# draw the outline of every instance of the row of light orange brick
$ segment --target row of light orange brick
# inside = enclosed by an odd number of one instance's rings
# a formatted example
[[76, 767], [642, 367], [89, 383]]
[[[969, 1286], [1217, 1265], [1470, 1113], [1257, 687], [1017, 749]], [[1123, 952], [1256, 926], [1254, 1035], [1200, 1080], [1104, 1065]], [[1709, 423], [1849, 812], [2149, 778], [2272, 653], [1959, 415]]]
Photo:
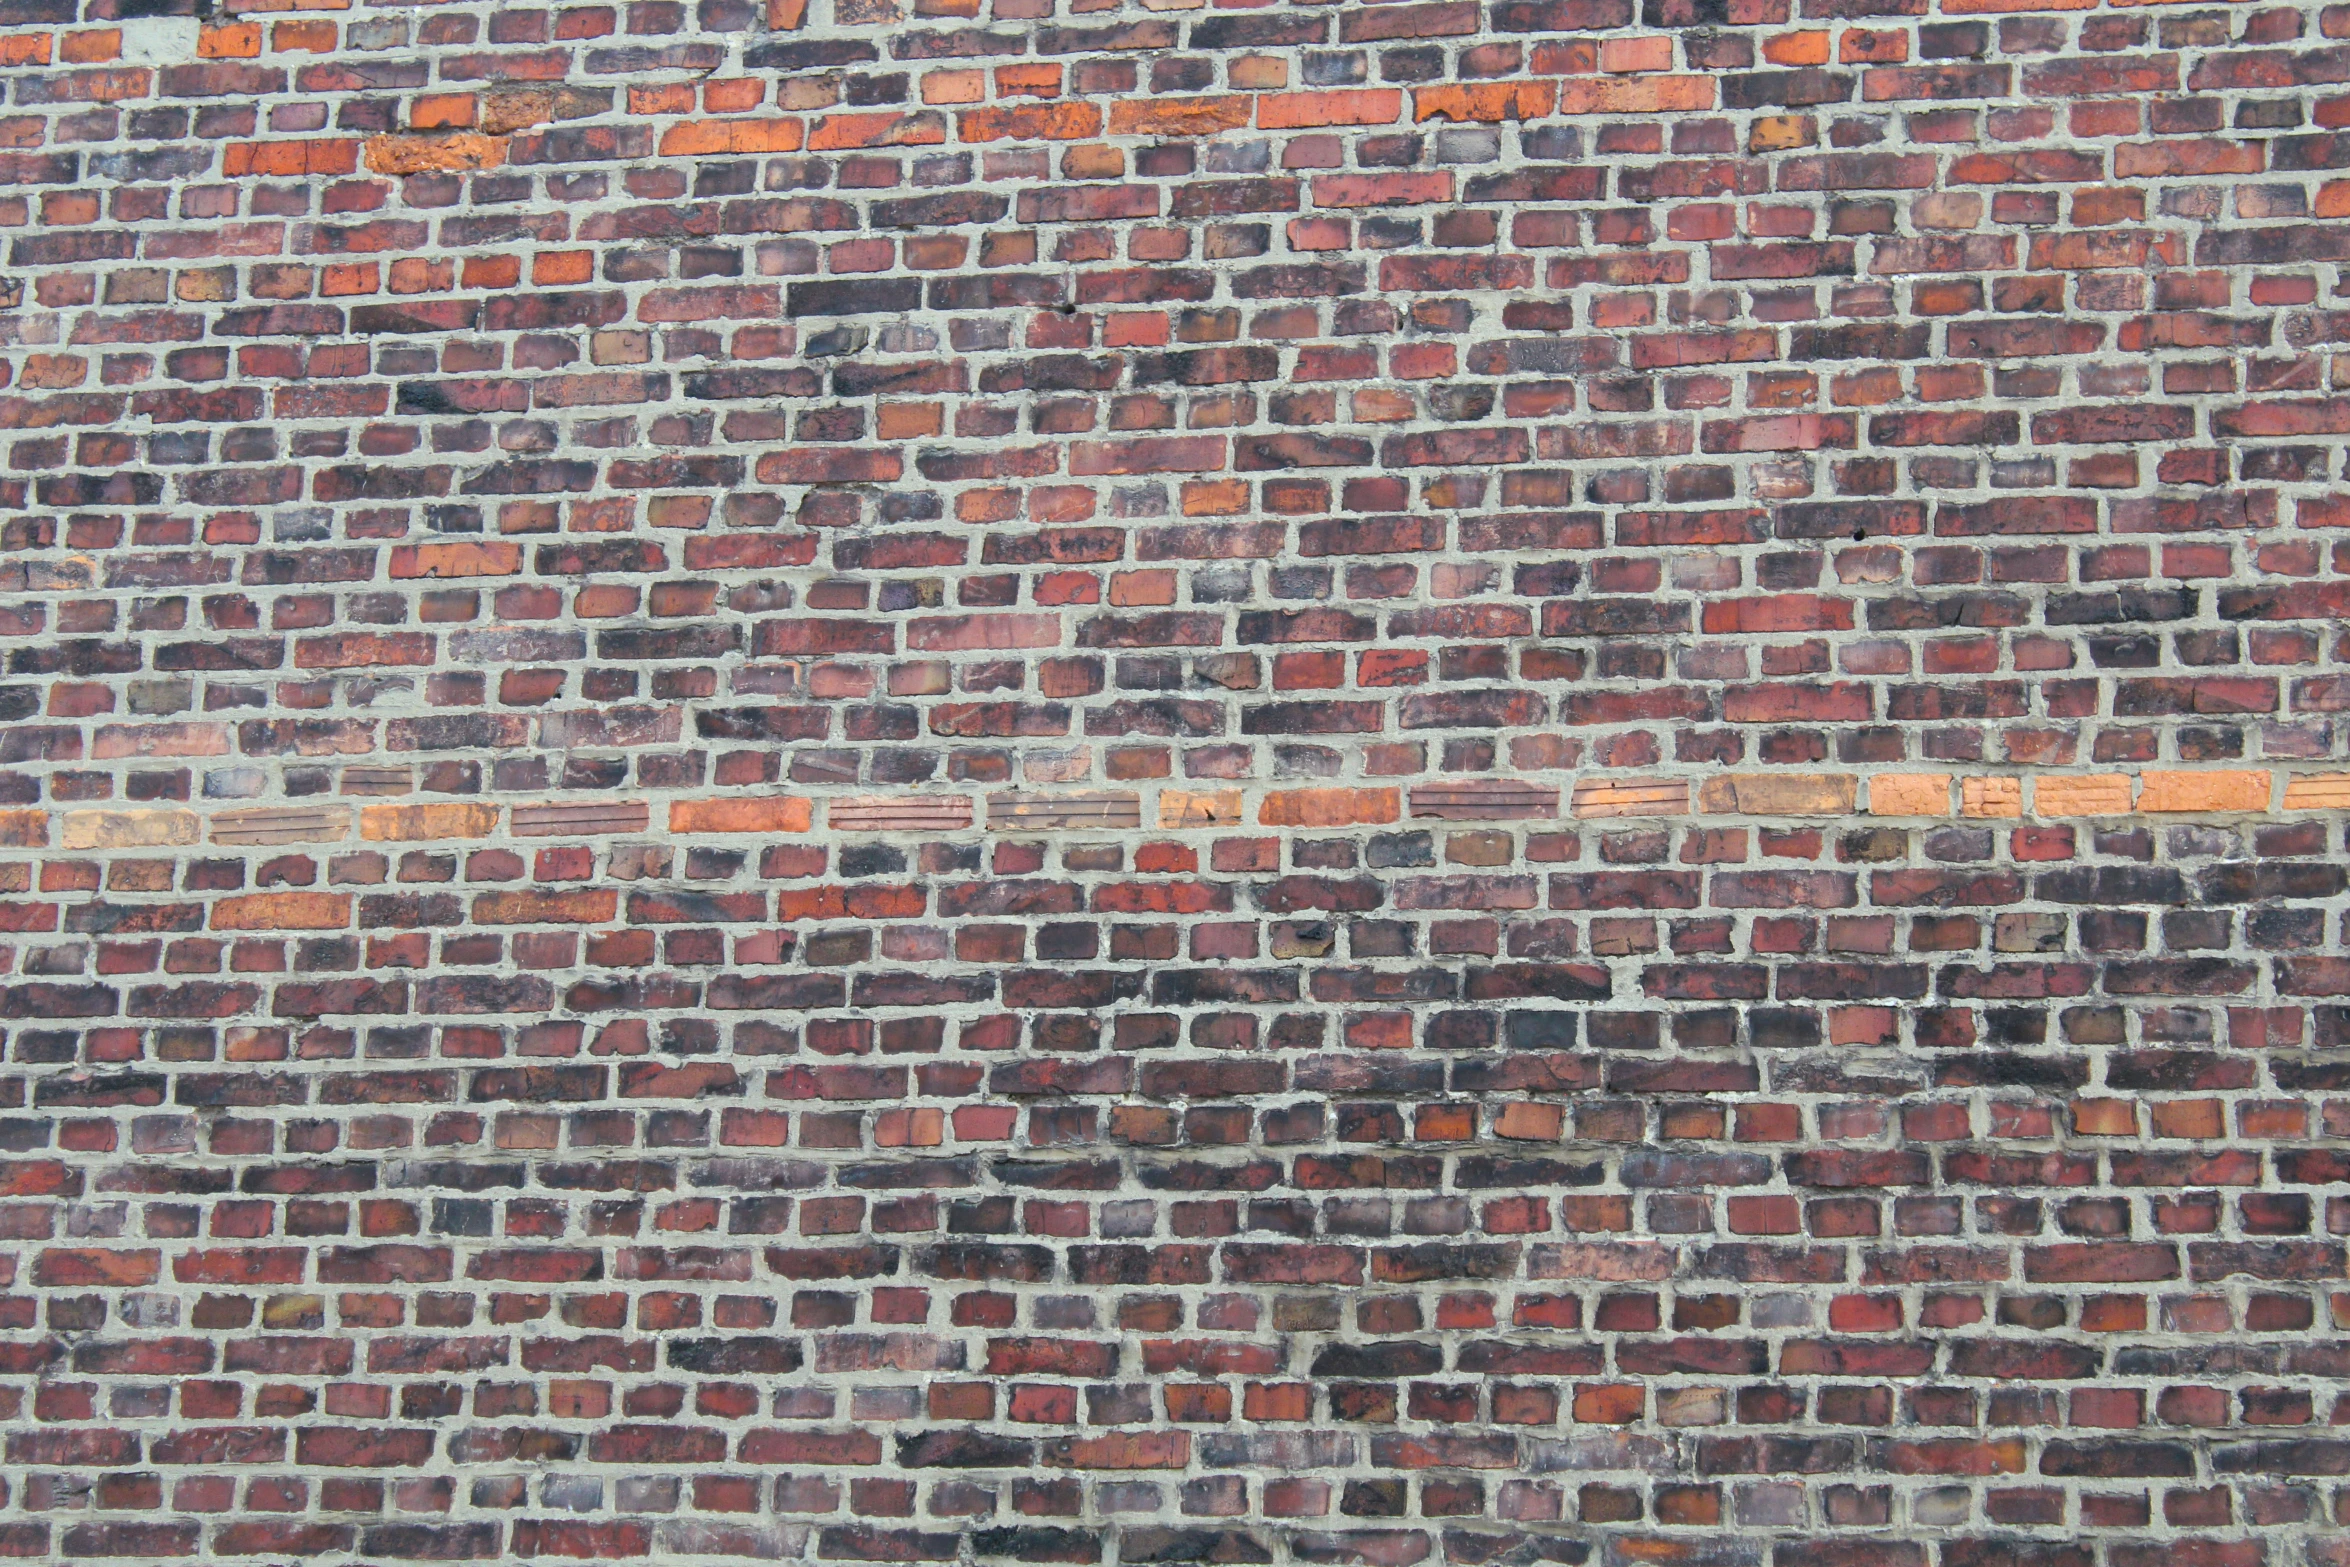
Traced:
[[[1233, 93], [1061, 100], [1063, 66], [1042, 61], [999, 66], [991, 73], [994, 97], [1032, 101], [989, 104], [990, 72], [963, 68], [931, 72], [921, 83], [922, 102], [931, 108], [752, 118], [766, 104], [767, 82], [752, 77], [686, 84], [631, 89], [627, 109], [641, 115], [709, 114], [725, 117], [680, 120], [664, 128], [657, 149], [662, 156], [745, 156], [944, 144], [951, 139], [967, 143], [1019, 140], [1076, 141], [1103, 136], [1210, 137], [1243, 130], [1306, 131], [1444, 121], [1493, 123], [1561, 116], [1656, 114], [1710, 110], [1718, 91], [1713, 76], [1673, 73], [1673, 40], [1662, 35], [1544, 44], [1535, 51], [1536, 76], [1422, 87], [1252, 92], [1245, 89], [1287, 87], [1287, 62], [1269, 58], [1237, 62]], [[433, 168], [480, 168], [502, 160], [504, 137], [470, 134], [479, 102], [470, 94], [431, 94], [412, 104], [408, 132], [379, 136], [366, 143], [367, 165], [377, 173], [406, 174]], [[1838, 52], [1844, 61], [1869, 66], [1862, 93], [1871, 103], [1940, 99], [1942, 92], [1929, 75], [1886, 64], [1907, 57], [1905, 34], [1849, 34]], [[223, 169], [226, 174], [351, 172], [361, 145], [355, 141], [265, 143]], [[1765, 53], [1775, 59], [1827, 58], [1826, 34], [1802, 33]], [[811, 111], [831, 104], [798, 102], [780, 87], [775, 107]], [[1801, 116], [1768, 116], [1774, 130], [1791, 129]], [[1808, 132], [1762, 146], [1809, 144]], [[332, 170], [304, 166], [322, 157], [344, 165]]]
[[[1707, 778], [1596, 778], [1572, 787], [1489, 780], [1397, 787], [1268, 790], [1256, 801], [1256, 824], [1281, 827], [1377, 826], [1411, 817], [1456, 820], [1552, 819], [1566, 812], [1581, 819], [1707, 814], [1762, 817], [2021, 818], [2299, 813], [2350, 809], [2350, 773], [2280, 773], [2267, 770], [2155, 770], [2137, 774], [1958, 775], [1941, 773], [1725, 774]], [[57, 844], [76, 850], [183, 846], [331, 842], [350, 836], [351, 806], [238, 807], [205, 814], [176, 807], [0, 811], [0, 846], [39, 848]], [[1138, 793], [1112, 792], [989, 795], [986, 825], [997, 830], [1138, 828], [1143, 816]], [[666, 830], [672, 834], [805, 833], [814, 828], [817, 802], [808, 796], [771, 795], [672, 800], [667, 805]], [[356, 810], [359, 837], [375, 841], [470, 840], [496, 836], [507, 808], [493, 802], [367, 804]], [[842, 797], [826, 801], [828, 825], [835, 832], [957, 831], [977, 824], [973, 799], [962, 794]], [[651, 831], [652, 808], [641, 801], [516, 805], [504, 825], [519, 837], [596, 836]], [[1230, 827], [1247, 822], [1244, 790], [1159, 790], [1156, 824], [1162, 829]]]

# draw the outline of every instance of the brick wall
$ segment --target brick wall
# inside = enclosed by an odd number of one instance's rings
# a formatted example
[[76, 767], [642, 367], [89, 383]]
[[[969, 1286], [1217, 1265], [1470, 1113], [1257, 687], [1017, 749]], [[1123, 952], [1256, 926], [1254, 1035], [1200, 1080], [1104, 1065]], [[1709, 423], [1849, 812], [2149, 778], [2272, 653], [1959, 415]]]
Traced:
[[2345, 955], [2350, 526], [2350, 6], [1927, 0], [1490, 0], [1221, 6], [1188, 0], [636, 0], [623, 4], [2, 0], [0, 618], [0, 1554], [57, 1560], [1699, 1564], [1748, 1567], [2325, 1567], [2350, 1562], [2350, 956]]

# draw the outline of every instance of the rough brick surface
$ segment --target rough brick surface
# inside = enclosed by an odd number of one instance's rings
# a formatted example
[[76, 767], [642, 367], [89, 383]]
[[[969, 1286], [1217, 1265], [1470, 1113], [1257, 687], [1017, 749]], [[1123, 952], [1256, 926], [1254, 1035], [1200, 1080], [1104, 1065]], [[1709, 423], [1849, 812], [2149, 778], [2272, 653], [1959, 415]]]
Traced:
[[1715, 1564], [1737, 1567], [2340, 1567], [2350, 1560], [2350, 845], [2350, 303], [2350, 7], [2019, 0], [1142, 0], [636, 0], [619, 5], [2, 0], [0, 472], [0, 1555], [47, 1560]]

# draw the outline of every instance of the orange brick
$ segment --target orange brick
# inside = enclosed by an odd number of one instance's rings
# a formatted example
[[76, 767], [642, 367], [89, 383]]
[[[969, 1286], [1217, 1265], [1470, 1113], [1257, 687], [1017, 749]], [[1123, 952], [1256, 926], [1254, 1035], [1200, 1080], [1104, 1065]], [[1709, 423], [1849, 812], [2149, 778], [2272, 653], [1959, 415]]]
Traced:
[[2080, 1320], [2082, 1330], [2088, 1332], [2142, 1331], [2147, 1321], [2146, 1300], [2141, 1296], [2096, 1296], [2083, 1300]]
[[1106, 318], [1104, 324], [1104, 343], [1111, 347], [1140, 346], [1162, 346], [1170, 340], [1171, 324], [1166, 313], [1156, 311], [1115, 313]]
[[541, 285], [558, 285], [585, 282], [593, 277], [594, 253], [589, 251], [555, 251], [538, 253], [533, 257], [532, 282]]
[[1637, 1384], [1581, 1385], [1576, 1387], [1572, 1402], [1573, 1419], [1579, 1423], [1626, 1424], [1640, 1419], [1645, 1407], [1645, 1387]]
[[1057, 97], [1063, 89], [1063, 67], [1056, 63], [1042, 62], [1024, 62], [996, 67], [994, 73], [995, 90], [998, 96]]
[[453, 261], [421, 257], [403, 257], [392, 263], [389, 284], [391, 292], [402, 295], [449, 291], [455, 284], [455, 267]]
[[2136, 1106], [2132, 1100], [2106, 1098], [2075, 1100], [2071, 1107], [2074, 1130], [2079, 1136], [2133, 1136], [2137, 1134]]
[[1949, 774], [1874, 774], [1868, 780], [1868, 809], [1873, 816], [1936, 817], [1949, 815], [1951, 808]]
[[2350, 808], [2350, 773], [2292, 775], [2287, 779], [2282, 807], [2288, 810], [2325, 810]]
[[1394, 123], [1402, 111], [1403, 101], [1400, 89], [1362, 89], [1326, 92], [1302, 92], [1266, 95], [1257, 99], [1257, 125], [1259, 129], [1305, 129], [1355, 125], [1382, 125]]
[[1961, 815], [1974, 818], [2014, 818], [2021, 816], [2022, 780], [2006, 776], [1977, 776], [1961, 779]]
[[1552, 1141], [1560, 1137], [1564, 1128], [1564, 1108], [1555, 1104], [1521, 1102], [1508, 1105], [1494, 1118], [1493, 1129], [1497, 1136], [1510, 1139]]
[[1256, 101], [1244, 94], [1218, 97], [1163, 98], [1123, 98], [1112, 104], [1108, 128], [1111, 135], [1168, 136], [1206, 136], [1247, 126]]
[[876, 1147], [935, 1147], [944, 1143], [944, 1116], [941, 1109], [930, 1107], [896, 1107], [881, 1111], [876, 1117], [874, 1139]]
[[1597, 72], [1598, 40], [1589, 38], [1575, 38], [1547, 42], [1537, 46], [1532, 56], [1531, 69], [1539, 75], [1587, 75]]
[[2131, 807], [2131, 782], [2125, 775], [2043, 775], [2033, 779], [2033, 808], [2036, 815], [2051, 817], [2128, 814]]
[[360, 837], [380, 841], [409, 841], [483, 838], [496, 830], [499, 818], [499, 807], [482, 803], [401, 803], [364, 806], [360, 813]]
[[1243, 798], [1241, 789], [1195, 791], [1168, 788], [1160, 790], [1158, 823], [1165, 828], [1191, 828], [1238, 825], [1242, 821]]
[[812, 802], [804, 797], [776, 796], [759, 798], [725, 798], [672, 801], [669, 814], [670, 831], [682, 833], [720, 833], [757, 832], [803, 833], [811, 830]]
[[1830, 58], [1831, 35], [1824, 29], [1808, 29], [1777, 35], [1764, 41], [1763, 51], [1765, 58], [1773, 64], [1788, 66], [1824, 65]]
[[2222, 1101], [2207, 1098], [2156, 1103], [2150, 1107], [2151, 1132], [2155, 1137], [2206, 1140], [2218, 1139], [2226, 1134]]
[[433, 135], [389, 134], [371, 138], [366, 145], [367, 168], [379, 174], [406, 175], [431, 172], [470, 170], [496, 167], [504, 161], [506, 143], [505, 138], [472, 132], [457, 132]]
[[672, 82], [630, 86], [627, 97], [628, 112], [638, 115], [674, 115], [691, 114], [696, 108], [697, 99], [693, 83]]
[[321, 271], [319, 292], [322, 298], [375, 293], [380, 286], [380, 264], [371, 261], [363, 263], [330, 264]]
[[256, 22], [240, 21], [202, 27], [198, 37], [197, 52], [199, 58], [255, 58], [262, 52], [261, 26]]
[[1388, 823], [1401, 819], [1400, 791], [1394, 788], [1322, 788], [1269, 792], [1260, 802], [1258, 819], [1261, 825], [1317, 827]]
[[883, 440], [899, 440], [938, 435], [944, 427], [944, 405], [932, 403], [884, 403], [876, 409], [876, 433]]
[[1847, 28], [1839, 38], [1838, 51], [1839, 62], [1850, 64], [1863, 63], [1878, 64], [1903, 62], [1909, 58], [1909, 34], [1900, 31]]
[[222, 898], [211, 906], [210, 928], [217, 930], [306, 930], [346, 928], [351, 922], [352, 895], [317, 891], [283, 891]]
[[1248, 55], [1232, 59], [1227, 68], [1227, 81], [1233, 88], [1245, 91], [1265, 91], [1278, 90], [1289, 85], [1291, 62], [1277, 55]]
[[743, 113], [760, 106], [764, 100], [768, 84], [764, 79], [747, 77], [709, 81], [703, 85], [702, 105], [705, 112], [713, 114]]
[[819, 121], [806, 142], [810, 151], [845, 150], [885, 146], [936, 145], [946, 141], [946, 128], [943, 116], [927, 112], [918, 113], [877, 112], [830, 115]]
[[1236, 515], [1249, 509], [1251, 502], [1251, 487], [1247, 481], [1239, 479], [1185, 481], [1181, 491], [1181, 505], [1185, 516]]
[[957, 105], [983, 102], [988, 92], [985, 72], [973, 69], [948, 69], [929, 72], [922, 78], [921, 99], [927, 105]]
[[2151, 813], [2229, 813], [2266, 811], [2269, 802], [2270, 774], [2264, 770], [2240, 771], [2155, 771], [2142, 774], [2138, 810]]
[[481, 893], [474, 898], [471, 913], [473, 923], [494, 925], [563, 923], [574, 924], [600, 923], [611, 920], [617, 911], [619, 893], [614, 889], [580, 888], [554, 892], [532, 889]]
[[[702, 120], [673, 125], [661, 134], [658, 150], [663, 156], [751, 155], [799, 151], [806, 136], [806, 126], [797, 118]], [[888, 115], [862, 118], [895, 118]]]
[[1243, 1415], [1249, 1421], [1304, 1422], [1312, 1417], [1314, 1399], [1312, 1385], [1305, 1383], [1251, 1383], [1243, 1385]]
[[1547, 80], [1512, 81], [1444, 84], [1413, 89], [1413, 120], [1419, 122], [1440, 118], [1458, 122], [1492, 122], [1538, 118], [1549, 113], [1557, 100], [1557, 83]]
[[1476, 1110], [1473, 1105], [1462, 1103], [1424, 1104], [1415, 1111], [1413, 1136], [1417, 1141], [1467, 1141], [1476, 1135]]
[[515, 287], [520, 281], [521, 269], [520, 258], [512, 256], [470, 257], [464, 261], [461, 274], [462, 286], [469, 288], [495, 289]]
[[1605, 78], [1562, 81], [1558, 112], [1563, 115], [1602, 114], [1636, 114], [1705, 109], [1714, 107], [1716, 86], [1712, 77], [1687, 75], [1657, 75], [1616, 79]]
[[1099, 135], [1104, 124], [1101, 107], [1091, 102], [1059, 102], [1053, 103], [977, 108], [959, 113], [956, 120], [956, 139], [970, 144], [1002, 140], [1075, 140]]
[[122, 36], [120, 29], [107, 28], [68, 33], [61, 36], [59, 56], [65, 63], [100, 64], [120, 59]]
[[233, 142], [222, 149], [222, 175], [232, 178], [254, 176], [328, 176], [348, 174], [356, 170], [361, 144], [354, 140], [294, 140], [275, 142]]
[[88, 378], [91, 363], [85, 355], [36, 353], [28, 355], [17, 378], [18, 386], [39, 389], [63, 389], [83, 384]]
[[1173, 604], [1176, 600], [1178, 574], [1171, 570], [1154, 569], [1117, 572], [1110, 579], [1110, 603], [1119, 606], [1152, 606]]
[[281, 54], [333, 54], [335, 45], [336, 23], [306, 18], [299, 21], [280, 22], [269, 30], [269, 47]]
[[478, 104], [476, 96], [469, 93], [446, 93], [420, 96], [411, 107], [408, 125], [415, 130], [457, 129], [469, 128], [475, 124]]
[[1600, 43], [1599, 66], [1602, 73], [1625, 74], [1669, 71], [1674, 63], [1674, 42], [1670, 36], [1656, 35], [1640, 37], [1609, 39]]

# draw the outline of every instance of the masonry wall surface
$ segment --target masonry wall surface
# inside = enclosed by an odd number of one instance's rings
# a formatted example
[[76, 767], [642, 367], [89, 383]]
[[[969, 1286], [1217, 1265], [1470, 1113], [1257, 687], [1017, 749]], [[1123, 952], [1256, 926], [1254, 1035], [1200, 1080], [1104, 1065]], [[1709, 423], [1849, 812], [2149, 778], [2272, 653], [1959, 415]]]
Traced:
[[608, 5], [0, 0], [0, 763], [0, 1554], [46, 1560], [1678, 1564], [1777, 1567], [2339, 1567], [2349, 1560], [2350, 816], [2350, 6], [1995, 0], [1529, 0], [1215, 5], [1193, 0], [644, 0]]

